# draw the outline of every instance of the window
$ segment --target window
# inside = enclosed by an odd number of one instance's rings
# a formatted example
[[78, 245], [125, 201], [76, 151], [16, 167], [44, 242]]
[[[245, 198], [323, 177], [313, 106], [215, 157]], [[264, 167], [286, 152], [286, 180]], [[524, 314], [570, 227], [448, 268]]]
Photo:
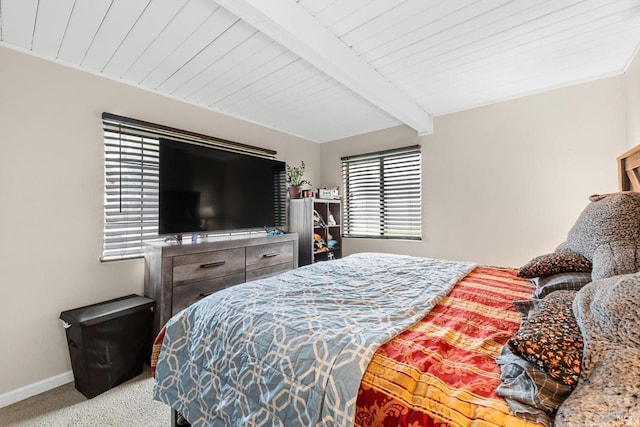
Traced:
[[343, 229], [345, 237], [392, 238], [397, 239], [421, 239], [422, 234], [421, 177], [421, 158], [420, 145], [347, 157], [342, 158], [343, 187], [345, 191]]
[[[104, 226], [103, 261], [139, 257], [143, 256], [145, 242], [162, 240], [158, 235], [159, 189], [159, 152], [160, 138], [167, 137], [180, 142], [212, 145], [226, 150], [273, 158], [277, 152], [222, 139], [194, 133], [103, 112], [102, 118], [104, 134], [105, 174]], [[286, 217], [285, 195], [282, 189], [282, 198], [277, 200], [276, 215], [283, 224]], [[285, 189], [284, 174], [283, 180], [273, 184]]]
[[145, 241], [158, 240], [159, 158], [159, 138], [131, 127], [122, 122], [103, 119], [104, 129], [105, 175], [104, 243], [102, 260], [122, 259], [142, 256]]

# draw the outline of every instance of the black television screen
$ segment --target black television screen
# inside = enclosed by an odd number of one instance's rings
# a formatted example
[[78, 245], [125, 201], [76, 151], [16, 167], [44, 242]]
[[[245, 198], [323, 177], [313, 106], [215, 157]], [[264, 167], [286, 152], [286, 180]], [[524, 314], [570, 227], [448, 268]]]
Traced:
[[160, 139], [159, 206], [159, 235], [172, 234], [197, 233], [279, 227], [284, 225], [284, 201], [286, 186], [284, 162], [216, 148], [164, 139]]

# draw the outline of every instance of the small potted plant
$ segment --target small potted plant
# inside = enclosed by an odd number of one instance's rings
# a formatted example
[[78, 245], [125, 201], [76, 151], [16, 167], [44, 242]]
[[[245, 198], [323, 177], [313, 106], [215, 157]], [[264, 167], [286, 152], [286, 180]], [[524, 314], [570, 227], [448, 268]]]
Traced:
[[304, 161], [301, 161], [301, 166], [298, 167], [294, 166], [286, 165], [286, 175], [289, 195], [291, 199], [299, 198], [301, 190], [304, 185], [310, 186], [310, 182], [303, 178], [304, 173], [306, 167]]

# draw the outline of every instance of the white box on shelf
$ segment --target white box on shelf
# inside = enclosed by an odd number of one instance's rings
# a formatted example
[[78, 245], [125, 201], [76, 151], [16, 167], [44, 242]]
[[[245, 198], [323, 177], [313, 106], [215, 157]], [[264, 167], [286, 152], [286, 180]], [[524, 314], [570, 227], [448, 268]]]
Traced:
[[322, 189], [318, 189], [318, 198], [323, 199], [329, 199], [338, 198], [339, 196], [338, 189], [336, 188], [320, 188]]

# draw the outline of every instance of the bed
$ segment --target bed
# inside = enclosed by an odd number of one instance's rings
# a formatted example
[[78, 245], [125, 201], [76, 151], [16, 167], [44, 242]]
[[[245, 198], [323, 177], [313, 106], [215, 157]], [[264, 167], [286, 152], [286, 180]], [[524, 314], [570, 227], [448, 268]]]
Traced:
[[[218, 292], [185, 309], [169, 321], [156, 340], [154, 398], [169, 405], [193, 426], [428, 426], [550, 426], [572, 426], [591, 425], [640, 426], [640, 274], [640, 265], [610, 262], [620, 250], [630, 251], [606, 229], [608, 254], [588, 252], [593, 244], [583, 236], [601, 236], [587, 227], [595, 224], [590, 210], [606, 208], [599, 217], [610, 218], [612, 209], [627, 218], [633, 213], [635, 259], [640, 260], [640, 193], [622, 193], [594, 198], [570, 232], [567, 241], [551, 253], [536, 258], [519, 269], [479, 266], [472, 263], [377, 253], [354, 254], [339, 260], [316, 264]], [[630, 210], [618, 209], [616, 199], [623, 198]], [[621, 232], [627, 240], [631, 234], [626, 227]], [[618, 164], [630, 164], [623, 157]]]
[[619, 188], [622, 191], [633, 191], [640, 192], [640, 145], [629, 150], [617, 158], [618, 164]]

